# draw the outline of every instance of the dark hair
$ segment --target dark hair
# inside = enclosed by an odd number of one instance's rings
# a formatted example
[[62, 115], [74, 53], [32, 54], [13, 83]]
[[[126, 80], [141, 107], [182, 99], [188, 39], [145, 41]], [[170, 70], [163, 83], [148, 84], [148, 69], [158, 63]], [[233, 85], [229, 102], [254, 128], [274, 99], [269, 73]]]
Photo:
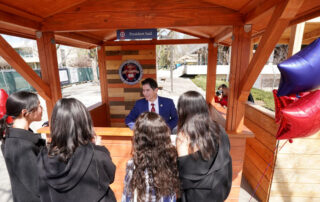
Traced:
[[147, 78], [141, 82], [143, 86], [144, 85], [149, 84], [152, 89], [155, 90], [157, 87], [158, 89], [158, 84], [157, 83], [154, 79], [150, 78]]
[[0, 140], [4, 138], [3, 137], [8, 127], [12, 126], [6, 123], [8, 116], [10, 116], [14, 119], [18, 117], [21, 113], [24, 108], [28, 111], [26, 112], [31, 112], [36, 109], [37, 109], [39, 100], [37, 95], [34, 93], [26, 91], [19, 91], [14, 93], [9, 96], [6, 102], [6, 113], [0, 120]]
[[226, 84], [222, 84], [217, 88], [220, 89], [220, 88], [224, 89], [228, 88]]
[[[216, 152], [219, 141], [219, 136], [220, 130], [218, 124], [214, 121], [211, 118], [208, 107], [206, 102], [201, 94], [195, 91], [188, 91], [181, 95], [178, 101], [178, 114], [179, 118], [178, 123], [178, 131], [182, 132], [190, 138], [190, 143], [189, 147], [193, 152], [197, 147], [202, 157], [205, 160], [209, 160], [212, 155]], [[194, 157], [197, 157], [195, 152]]]
[[94, 137], [94, 133], [92, 121], [91, 117], [87, 109], [81, 102], [76, 99], [72, 98], [61, 98], [56, 104], [53, 110], [50, 123], [51, 139], [51, 143], [49, 146], [49, 150], [48, 152], [49, 156], [59, 156], [59, 160], [66, 162], [73, 154], [76, 148], [80, 145], [85, 145], [89, 143]]
[[179, 115], [178, 124], [178, 129], [182, 127], [188, 117], [200, 113], [204, 113], [204, 114], [209, 116], [209, 110], [206, 102], [201, 94], [195, 91], [187, 91], [180, 96], [178, 102], [178, 117]]
[[175, 148], [171, 143], [170, 134], [170, 130], [165, 122], [161, 117], [161, 116], [153, 112], [145, 112], [139, 116], [135, 124], [133, 143], [133, 159], [135, 167], [129, 187], [130, 192], [133, 193], [136, 188], [138, 192], [138, 201], [149, 201], [149, 199], [145, 199], [146, 189], [146, 182], [145, 171], [153, 180], [148, 182], [150, 186], [149, 193], [150, 198], [152, 193], [156, 193], [157, 202], [161, 196], [168, 196], [175, 193], [179, 196], [180, 185], [178, 176], [177, 161], [177, 152]]

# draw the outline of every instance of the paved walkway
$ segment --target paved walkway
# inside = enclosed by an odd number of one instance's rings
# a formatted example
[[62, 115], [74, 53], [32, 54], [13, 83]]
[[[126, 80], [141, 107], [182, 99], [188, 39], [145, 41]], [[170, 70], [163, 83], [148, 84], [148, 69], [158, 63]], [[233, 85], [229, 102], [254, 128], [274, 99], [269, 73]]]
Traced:
[[[168, 97], [173, 99], [175, 104], [177, 105], [178, 97], [183, 93], [190, 90], [194, 90], [200, 93], [205, 97], [205, 92], [200, 88], [195, 85], [189, 78], [180, 78], [178, 74], [176, 73], [173, 74], [173, 91], [171, 91], [171, 85], [170, 72], [166, 71], [158, 71], [158, 85], [163, 88], [159, 91], [158, 95]], [[100, 88], [99, 84], [89, 83], [84, 83], [86, 84], [75, 85], [67, 87], [62, 90], [63, 97], [73, 97], [82, 101], [85, 105], [87, 107], [91, 106], [101, 101]], [[3, 157], [1, 151], [0, 154], [0, 202], [12, 202], [11, 187], [10, 182]], [[252, 193], [251, 189], [248, 185], [244, 180], [241, 186], [240, 197], [239, 201], [244, 202], [249, 201], [250, 196], [247, 192]], [[46, 113], [46, 107], [45, 102], [41, 97], [40, 99], [41, 104], [43, 107], [43, 114], [42, 121], [31, 124], [31, 128], [35, 131], [41, 127], [42, 123], [48, 120]], [[251, 202], [255, 202], [254, 198]]]
[[187, 91], [192, 90], [197, 91], [205, 97], [205, 92], [200, 88], [193, 83], [189, 78], [185, 78], [177, 77], [174, 74], [173, 81], [173, 91], [171, 91], [171, 84], [170, 73], [164, 74], [167, 72], [163, 71], [159, 71], [158, 76], [158, 85], [161, 89], [162, 86], [162, 90], [159, 90], [158, 93], [161, 96], [172, 98], [176, 106], [180, 95]]

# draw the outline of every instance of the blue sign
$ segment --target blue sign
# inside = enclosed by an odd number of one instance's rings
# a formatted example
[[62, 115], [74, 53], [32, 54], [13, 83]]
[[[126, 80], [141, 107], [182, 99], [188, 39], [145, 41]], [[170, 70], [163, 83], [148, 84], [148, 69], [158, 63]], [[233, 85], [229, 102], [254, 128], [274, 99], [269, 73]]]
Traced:
[[118, 40], [133, 39], [156, 39], [157, 37], [157, 29], [127, 29], [123, 30], [117, 30], [117, 38]]

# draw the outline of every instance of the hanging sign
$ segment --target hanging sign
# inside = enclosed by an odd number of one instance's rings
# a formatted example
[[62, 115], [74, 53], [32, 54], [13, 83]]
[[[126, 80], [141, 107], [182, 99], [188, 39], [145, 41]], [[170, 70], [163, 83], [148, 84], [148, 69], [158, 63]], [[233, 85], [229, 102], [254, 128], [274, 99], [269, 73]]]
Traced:
[[133, 39], [156, 39], [157, 37], [157, 29], [127, 29], [123, 30], [117, 30], [117, 38], [118, 40]]
[[142, 67], [137, 60], [125, 60], [121, 65], [119, 69], [119, 75], [121, 80], [125, 83], [131, 85], [133, 85], [137, 83], [141, 80], [143, 73]]

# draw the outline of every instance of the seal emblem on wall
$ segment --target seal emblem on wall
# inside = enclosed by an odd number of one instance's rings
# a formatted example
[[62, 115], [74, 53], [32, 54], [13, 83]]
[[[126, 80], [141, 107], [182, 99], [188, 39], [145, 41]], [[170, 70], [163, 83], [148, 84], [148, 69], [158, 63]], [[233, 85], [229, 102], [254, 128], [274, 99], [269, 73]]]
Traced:
[[132, 85], [136, 84], [137, 83], [141, 80], [143, 73], [142, 67], [138, 61], [134, 60], [125, 60], [120, 66], [119, 71], [119, 75], [122, 81], [127, 84]]

